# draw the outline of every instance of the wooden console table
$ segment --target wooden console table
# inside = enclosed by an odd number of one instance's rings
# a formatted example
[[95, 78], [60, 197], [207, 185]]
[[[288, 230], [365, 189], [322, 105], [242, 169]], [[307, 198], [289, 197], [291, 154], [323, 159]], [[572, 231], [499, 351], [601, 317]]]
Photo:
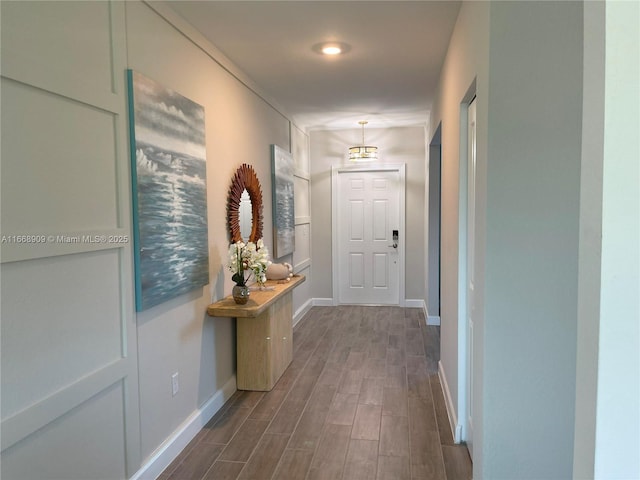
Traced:
[[306, 280], [304, 275], [295, 275], [289, 282], [267, 281], [265, 286], [274, 288], [274, 290], [252, 290], [247, 305], [237, 305], [230, 296], [208, 306], [207, 313], [214, 317], [235, 317], [237, 321], [237, 389], [243, 390], [270, 391], [292, 361], [292, 290]]

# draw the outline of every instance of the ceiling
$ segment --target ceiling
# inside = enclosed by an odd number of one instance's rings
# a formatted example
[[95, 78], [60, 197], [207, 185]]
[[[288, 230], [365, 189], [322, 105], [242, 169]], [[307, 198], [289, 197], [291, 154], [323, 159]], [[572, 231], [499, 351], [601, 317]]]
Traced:
[[[292, 117], [297, 125], [308, 130], [343, 128], [358, 128], [358, 120], [369, 120], [368, 128], [426, 124], [441, 68], [460, 5], [459, 1], [237, 1], [169, 1], [165, 3], [201, 33]], [[337, 57], [322, 56], [313, 50], [314, 45], [326, 41], [338, 41], [350, 45], [350, 51]]]

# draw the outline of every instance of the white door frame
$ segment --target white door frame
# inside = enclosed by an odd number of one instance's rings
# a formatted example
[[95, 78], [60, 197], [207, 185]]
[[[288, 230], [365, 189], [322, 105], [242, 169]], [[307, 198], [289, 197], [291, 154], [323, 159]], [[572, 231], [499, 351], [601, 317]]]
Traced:
[[386, 172], [398, 172], [400, 177], [399, 214], [399, 233], [398, 252], [399, 288], [398, 292], [399, 300], [399, 306], [405, 307], [405, 238], [406, 234], [405, 221], [405, 201], [406, 183], [405, 178], [406, 164], [377, 164], [348, 165], [332, 165], [332, 284], [333, 306], [339, 305], [338, 257], [338, 240], [337, 236], [338, 226], [338, 175], [341, 173], [385, 171]]
[[467, 292], [468, 284], [468, 189], [469, 173], [468, 164], [469, 160], [468, 115], [469, 105], [476, 97], [475, 79], [460, 105], [460, 138], [459, 165], [458, 244], [458, 406], [458, 416], [454, 431], [454, 442], [459, 443], [463, 441], [472, 443], [473, 439], [468, 437], [471, 432], [467, 432], [467, 421], [471, 408], [467, 401], [471, 387], [468, 383], [469, 379], [468, 363], [470, 353], [467, 333], [468, 329], [468, 296]]
[[[469, 454], [473, 461], [474, 433], [473, 429], [474, 409], [474, 367], [475, 355], [474, 351], [475, 335], [474, 331], [476, 293], [475, 282], [475, 266], [476, 210], [476, 186], [477, 182], [476, 153], [476, 113], [477, 104], [474, 97], [466, 107], [467, 113], [467, 153], [466, 157], [467, 167], [467, 205], [466, 218], [467, 222], [466, 237], [466, 270], [465, 274], [466, 288], [466, 303], [464, 325], [465, 323], [465, 367], [466, 371], [465, 378], [465, 416], [463, 420], [464, 437], [466, 441]], [[472, 104], [473, 106], [473, 127], [472, 124]]]

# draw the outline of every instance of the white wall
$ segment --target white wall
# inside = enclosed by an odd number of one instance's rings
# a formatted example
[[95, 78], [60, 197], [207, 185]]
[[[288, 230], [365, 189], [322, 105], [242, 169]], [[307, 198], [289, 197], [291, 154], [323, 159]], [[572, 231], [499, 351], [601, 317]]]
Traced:
[[[143, 459], [148, 458], [181, 423], [227, 383], [235, 371], [235, 345], [234, 320], [227, 318], [208, 318], [205, 306], [229, 292], [232, 286], [225, 266], [228, 241], [226, 226], [226, 201], [229, 183], [237, 167], [246, 162], [253, 166], [261, 182], [265, 217], [263, 236], [267, 247], [272, 248], [270, 165], [269, 145], [273, 143], [289, 149], [289, 121], [214, 62], [207, 54], [146, 5], [135, 2], [127, 4], [127, 31], [129, 67], [184, 95], [204, 107], [207, 145], [207, 199], [208, 207], [211, 284], [201, 292], [195, 292], [138, 314], [142, 451]], [[170, 379], [173, 372], [179, 372], [181, 391], [174, 398], [171, 394]]]
[[573, 479], [594, 479], [594, 466], [598, 361], [598, 338], [600, 311], [600, 279], [602, 247], [602, 182], [604, 133], [605, 37], [605, 2], [586, 2], [584, 7], [584, 57], [582, 148], [580, 216], [579, 276], [578, 281], [578, 317], [576, 355], [576, 379], [574, 452]]
[[484, 366], [484, 476], [488, 478], [568, 478], [572, 474], [576, 364], [577, 298], [583, 65], [582, 60], [583, 25], [582, 4], [573, 2], [496, 3], [491, 3], [491, 19], [486, 224]]
[[[272, 248], [270, 143], [293, 149], [301, 186], [296, 198], [307, 213], [297, 224], [310, 225], [308, 190], [308, 138], [256, 90], [219, 52], [165, 8], [136, 2], [2, 2], [2, 234], [130, 233], [131, 212], [125, 68], [132, 68], [204, 106], [206, 118], [208, 231], [211, 278], [209, 285], [135, 315], [134, 311], [132, 245], [47, 244], [43, 246], [2, 245], [2, 476], [8, 478], [128, 478], [160, 454], [160, 460], [145, 475], [153, 476], [196, 428], [213, 414], [235, 389], [235, 329], [233, 319], [207, 317], [206, 305], [230, 293], [232, 283], [224, 265], [228, 244], [226, 228], [226, 197], [232, 175], [241, 163], [252, 163], [261, 182], [264, 200], [264, 240]], [[179, 371], [180, 392], [172, 397], [170, 377]], [[308, 305], [307, 291], [296, 292], [296, 307]], [[310, 250], [309, 240], [301, 239], [299, 256]], [[296, 263], [292, 255], [281, 260]], [[311, 268], [308, 260], [299, 271]]]
[[606, 47], [604, 109], [604, 144], [602, 188], [602, 244], [599, 336], [598, 344], [597, 411], [594, 469], [594, 479], [622, 478], [640, 478], [640, 321], [639, 293], [640, 289], [640, 172], [639, 168], [640, 150], [638, 135], [640, 128], [640, 5], [636, 2], [606, 1]]
[[640, 155], [638, 142], [628, 140], [636, 137], [640, 124], [639, 60], [640, 56], [638, 41], [640, 12], [637, 3], [585, 3], [583, 156], [581, 182], [579, 309], [576, 393], [576, 416], [573, 479], [640, 478], [640, 421], [638, 407], [640, 403], [640, 345], [638, 319], [640, 315], [638, 301], [640, 260], [638, 256], [640, 207], [638, 159]]
[[460, 138], [465, 138], [463, 104], [470, 90], [475, 84], [477, 111], [477, 145], [476, 252], [476, 301], [474, 351], [476, 355], [474, 363], [474, 373], [476, 380], [474, 429], [478, 434], [474, 444], [474, 470], [477, 478], [482, 468], [482, 413], [483, 308], [482, 304], [483, 290], [484, 213], [486, 201], [487, 127], [488, 122], [489, 20], [489, 2], [465, 2], [461, 7], [442, 71], [435, 102], [431, 114], [431, 131], [435, 132], [441, 122], [441, 293], [440, 306], [441, 328], [441, 373], [444, 387], [450, 392], [451, 401], [448, 406], [452, 415], [454, 429], [464, 424], [467, 398], [463, 394], [465, 382], [465, 367], [464, 346], [466, 342], [464, 312], [459, 310], [459, 303], [465, 304], [465, 298], [458, 295], [459, 282], [464, 285], [464, 280], [459, 277], [459, 268], [465, 268], [466, 258], [464, 250], [459, 250], [460, 241], [464, 239], [464, 231], [459, 230], [466, 225], [466, 165], [464, 143]]
[[464, 113], [462, 104], [475, 77], [478, 100], [478, 156], [476, 274], [478, 278], [475, 303], [474, 374], [478, 384], [474, 392], [474, 478], [566, 478], [571, 476], [573, 453], [577, 311], [579, 189], [581, 152], [582, 85], [582, 4], [569, 2], [468, 2], [462, 6], [442, 74], [439, 94], [432, 115], [432, 131], [442, 121], [443, 178], [441, 360], [458, 422], [462, 422], [464, 377], [463, 334], [458, 307], [464, 304], [458, 296], [459, 278], [458, 234], [464, 223], [464, 179]]
[[[379, 146], [379, 158], [382, 163], [403, 163], [407, 164], [406, 179], [406, 242], [405, 293], [406, 299], [425, 300], [425, 273], [423, 267], [415, 268], [424, 265], [424, 234], [426, 218], [424, 206], [425, 182], [425, 156], [426, 140], [424, 127], [404, 127], [384, 129], [366, 129], [367, 143]], [[349, 147], [360, 142], [361, 130], [349, 129], [345, 130], [311, 131], [310, 135], [311, 155], [311, 172], [312, 232], [313, 242], [312, 246], [313, 272], [312, 298], [332, 299], [332, 266], [331, 171], [332, 165], [344, 165], [348, 163], [347, 156]]]

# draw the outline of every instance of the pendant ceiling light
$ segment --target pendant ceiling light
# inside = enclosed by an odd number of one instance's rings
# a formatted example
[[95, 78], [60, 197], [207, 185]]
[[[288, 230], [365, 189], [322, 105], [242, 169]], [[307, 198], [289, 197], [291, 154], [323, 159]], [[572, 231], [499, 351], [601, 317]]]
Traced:
[[362, 144], [358, 146], [354, 146], [349, 148], [349, 161], [368, 161], [377, 159], [377, 146], [369, 146], [365, 145], [364, 136], [364, 126], [369, 122], [365, 121], [361, 121], [357, 122], [362, 126]]

